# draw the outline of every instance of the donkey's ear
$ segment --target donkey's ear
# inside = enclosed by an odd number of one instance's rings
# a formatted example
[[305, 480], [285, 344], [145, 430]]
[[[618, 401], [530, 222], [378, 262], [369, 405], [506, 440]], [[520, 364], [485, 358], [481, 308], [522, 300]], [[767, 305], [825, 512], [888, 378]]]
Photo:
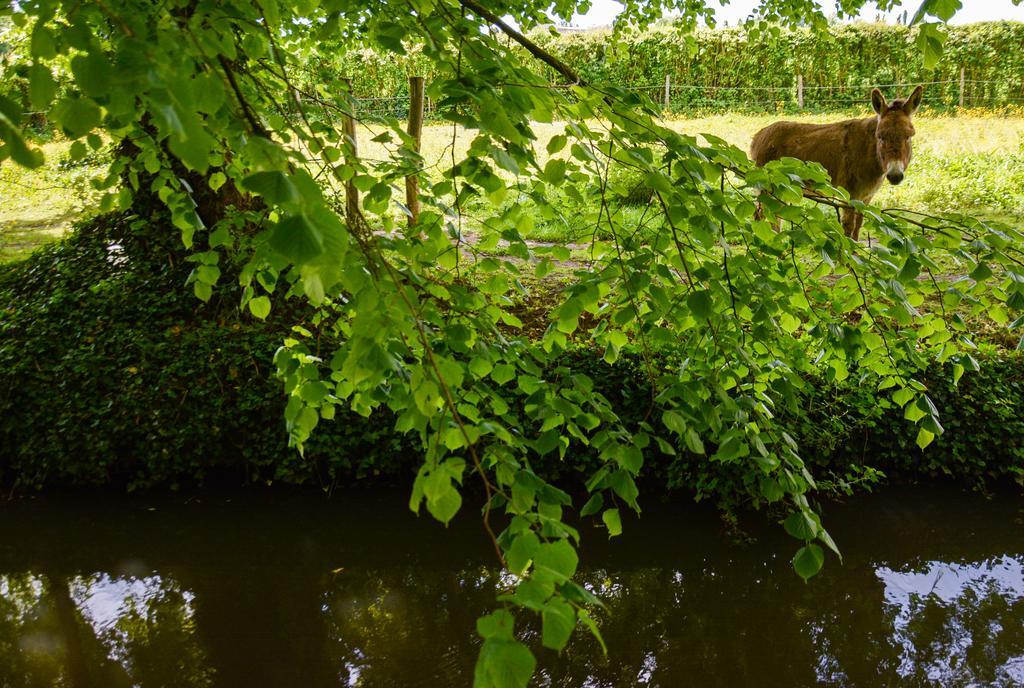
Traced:
[[879, 89], [875, 88], [871, 94], [871, 100], [874, 111], [880, 115], [884, 114], [887, 108], [887, 105], [885, 97]]
[[919, 85], [907, 100], [904, 106], [904, 110], [908, 115], [912, 115], [919, 107], [921, 103], [923, 95], [923, 86]]

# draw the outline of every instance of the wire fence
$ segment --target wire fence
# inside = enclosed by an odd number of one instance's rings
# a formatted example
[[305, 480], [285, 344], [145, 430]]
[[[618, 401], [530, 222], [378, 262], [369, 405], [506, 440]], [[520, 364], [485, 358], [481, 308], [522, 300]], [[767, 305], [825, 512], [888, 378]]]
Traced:
[[[664, 83], [636, 85], [597, 85], [603, 91], [636, 96], [668, 114], [680, 115], [738, 111], [756, 113], [845, 111], [870, 107], [872, 88], [881, 88], [890, 99], [908, 95], [918, 84], [926, 87], [924, 103], [931, 109], [948, 111], [960, 108], [993, 108], [1024, 107], [1024, 78], [1018, 83], [967, 79], [902, 83], [830, 85], [806, 84], [799, 75], [793, 84], [774, 87], [673, 83], [669, 77]], [[407, 92], [388, 96], [358, 97], [353, 98], [357, 117], [368, 119], [407, 119], [409, 112], [409, 97]], [[444, 115], [428, 97], [425, 106], [425, 117], [429, 120], [441, 119]], [[45, 122], [46, 112], [24, 112], [24, 116], [34, 118], [38, 126]], [[573, 85], [555, 84], [548, 88], [565, 93], [572, 89]]]
[[[639, 96], [667, 113], [679, 114], [733, 111], [758, 112], [840, 111], [870, 107], [872, 88], [883, 89], [889, 99], [907, 96], [918, 85], [925, 86], [925, 103], [929, 109], [952, 110], [959, 108], [1004, 108], [1024, 105], [1024, 77], [1018, 84], [999, 81], [962, 79], [908, 83], [821, 85], [806, 83], [799, 75], [792, 84], [777, 86], [745, 86], [685, 83], [674, 83], [667, 77], [665, 83], [597, 86], [602, 90]], [[360, 117], [393, 117], [404, 120], [408, 114], [408, 95], [397, 94], [392, 96], [355, 98], [357, 113]], [[436, 117], [440, 114], [428, 101], [427, 118]], [[572, 85], [550, 85], [553, 90], [568, 91]]]

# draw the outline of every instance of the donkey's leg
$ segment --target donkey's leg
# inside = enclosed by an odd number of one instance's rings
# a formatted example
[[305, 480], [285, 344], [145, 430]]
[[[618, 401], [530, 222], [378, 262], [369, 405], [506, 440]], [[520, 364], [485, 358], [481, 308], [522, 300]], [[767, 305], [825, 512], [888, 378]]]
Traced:
[[852, 237], [855, 241], [859, 241], [859, 237], [864, 218], [863, 213], [857, 212], [855, 214], [855, 223], [853, 232]]
[[857, 233], [859, 229], [858, 216], [863, 217], [858, 213], [849, 207], [843, 210], [841, 223], [846, 236], [856, 240], [857, 238]]

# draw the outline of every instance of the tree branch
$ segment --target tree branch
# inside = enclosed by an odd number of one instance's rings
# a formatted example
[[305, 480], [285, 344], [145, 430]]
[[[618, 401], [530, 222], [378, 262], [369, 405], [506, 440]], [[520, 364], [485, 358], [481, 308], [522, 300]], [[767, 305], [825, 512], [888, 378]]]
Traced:
[[218, 55], [218, 61], [228, 82], [253, 133], [268, 139], [270, 138], [269, 132], [262, 126], [251, 107], [241, 92], [236, 80], [232, 69], [226, 58], [222, 55]]
[[525, 36], [510, 26], [498, 16], [481, 5], [474, 0], [458, 0], [462, 6], [497, 27], [504, 33], [522, 46], [535, 57], [554, 69], [565, 78], [577, 85], [584, 86], [589, 85], [568, 66], [557, 58], [541, 48]]

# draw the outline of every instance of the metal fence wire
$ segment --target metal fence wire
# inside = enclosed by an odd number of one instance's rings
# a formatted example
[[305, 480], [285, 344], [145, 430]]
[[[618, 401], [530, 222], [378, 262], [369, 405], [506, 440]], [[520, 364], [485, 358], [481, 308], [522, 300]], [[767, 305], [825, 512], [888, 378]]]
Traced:
[[[616, 90], [642, 97], [666, 112], [677, 114], [732, 111], [759, 112], [847, 110], [869, 106], [871, 89], [881, 88], [890, 99], [907, 95], [918, 85], [925, 86], [925, 103], [932, 109], [1024, 107], [1024, 77], [1018, 83], [966, 79], [909, 83], [818, 85], [806, 83], [799, 75], [793, 84], [774, 87], [673, 83], [668, 76], [664, 83], [655, 84], [598, 86], [601, 90]], [[364, 119], [407, 119], [409, 114], [409, 98], [407, 93], [386, 96], [357, 96], [353, 99], [357, 117]], [[428, 97], [425, 108], [426, 119], [436, 119], [440, 113]], [[45, 125], [46, 112], [24, 112], [23, 116], [37, 119], [36, 125]], [[548, 87], [568, 95], [572, 85], [555, 84]]]
[[[925, 101], [929, 108], [945, 110], [958, 108], [998, 108], [1024, 105], [1024, 78], [1018, 83], [967, 79], [902, 83], [823, 85], [808, 84], [799, 74], [792, 84], [772, 87], [674, 83], [667, 76], [664, 83], [597, 86], [603, 89], [613, 89], [643, 97], [667, 112], [677, 113], [740, 110], [769, 112], [806, 110], [811, 111], [845, 110], [869, 106], [871, 89], [878, 87], [891, 99], [908, 95], [918, 85], [925, 86]], [[357, 112], [360, 117], [405, 119], [408, 115], [409, 102], [406, 94], [381, 97], [356, 97]], [[571, 85], [557, 84], [550, 87], [563, 93], [571, 89]], [[428, 103], [426, 115], [429, 119], [439, 113]]]

